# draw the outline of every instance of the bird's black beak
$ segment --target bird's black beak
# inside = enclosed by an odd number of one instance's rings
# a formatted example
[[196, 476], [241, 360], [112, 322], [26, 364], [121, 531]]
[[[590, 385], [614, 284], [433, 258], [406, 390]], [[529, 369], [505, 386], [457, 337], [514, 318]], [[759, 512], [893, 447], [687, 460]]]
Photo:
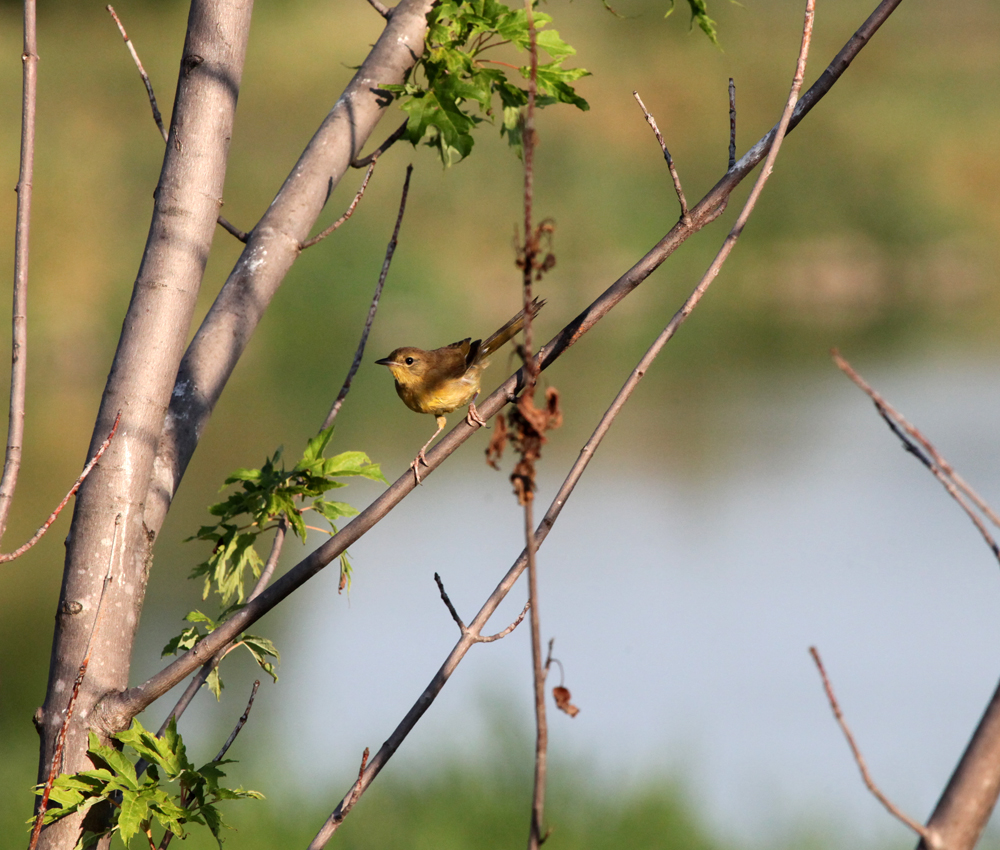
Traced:
[[392, 364], [395, 362], [390, 358], [381, 358], [383, 359], [376, 360], [374, 364], [381, 365], [385, 365], [387, 366]]

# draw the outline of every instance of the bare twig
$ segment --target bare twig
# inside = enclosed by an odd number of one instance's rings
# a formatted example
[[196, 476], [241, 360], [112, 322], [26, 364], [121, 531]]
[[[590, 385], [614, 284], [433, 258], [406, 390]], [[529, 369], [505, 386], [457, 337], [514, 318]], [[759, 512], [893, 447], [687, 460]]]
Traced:
[[470, 630], [464, 623], [458, 614], [445, 589], [439, 574], [435, 572], [434, 577], [438, 587], [442, 600], [448, 609], [463, 635], [477, 643], [489, 643], [501, 639], [511, 633], [523, 620], [531, 605], [530, 599], [525, 605], [516, 619], [509, 625], [501, 631], [489, 636], [483, 636]]
[[385, 19], [388, 20], [392, 13], [392, 9], [386, 6], [378, 0], [368, 0], [369, 4]]
[[995, 557], [1000, 561], [1000, 548], [982, 519], [968, 502], [963, 494], [967, 495], [995, 525], [1000, 525], [996, 514], [990, 507], [954, 470], [920, 431], [911, 424], [862, 378], [838, 352], [834, 350], [833, 359], [837, 366], [860, 388], [870, 397], [879, 413], [892, 431], [901, 441], [905, 449], [927, 467], [952, 497], [962, 508], [979, 531]]
[[14, 560], [22, 555], [37, 543], [57, 518], [67, 503], [75, 494], [109, 446], [117, 430], [121, 417], [121, 411], [119, 411], [107, 439], [102, 444], [91, 460], [87, 463], [78, 479], [59, 504], [29, 540], [17, 549], [10, 553], [0, 554], [0, 564]]
[[[413, 167], [411, 163], [407, 168], [396, 222], [392, 236], [387, 247], [386, 254], [366, 321], [351, 367], [339, 393], [320, 429], [325, 430], [333, 423], [350, 389], [354, 377], [361, 363], [368, 336], [377, 311], [381, 294], [398, 240], [398, 236], [407, 200], [409, 185]], [[375, 167], [373, 159], [371, 167]]]
[[23, 448], [27, 372], [27, 306], [31, 212], [37, 102], [37, 17], [35, 0], [25, 0], [23, 8], [23, 47], [22, 58], [23, 72], [20, 159], [17, 195], [12, 313], [11, 372], [8, 433], [3, 471], [0, 481], [0, 540], [4, 534], [20, 470]]
[[[675, 165], [664, 139], [653, 116], [647, 109], [637, 91], [633, 91], [633, 96], [644, 113], [645, 119], [652, 129], [656, 138], [660, 145], [671, 176], [681, 209], [681, 220], [687, 223], [691, 222], [688, 210], [687, 203]], [[731, 153], [731, 167], [734, 160], [734, 150], [732, 140], [730, 147]]]
[[119, 541], [119, 531], [123, 515], [119, 513], [116, 517], [111, 549], [109, 554], [107, 570], [103, 581], [84, 655], [74, 682], [58, 736], [48, 776], [38, 805], [38, 809], [29, 845], [29, 850], [35, 850], [38, 841], [48, 802], [55, 780], [60, 771], [68, 728], [73, 715], [78, 696], [88, 668], [94, 639], [103, 616], [103, 604], [108, 586], [110, 583]]
[[249, 234], [241, 230], [231, 223], [220, 214], [217, 219], [217, 223], [224, 229], [240, 241], [246, 243], [249, 237]]
[[260, 680], [255, 680], [245, 711], [242, 715], [223, 746], [213, 760], [215, 762], [221, 761], [233, 743], [247, 721], [255, 698], [260, 685]]
[[300, 250], [304, 250], [318, 243], [331, 234], [350, 218], [364, 194], [378, 158], [378, 151], [372, 157], [362, 184], [351, 203], [343, 215], [327, 228], [317, 235], [300, 243]]
[[364, 157], [358, 158], [351, 162], [351, 167], [360, 169], [369, 165], [372, 161], [383, 153], [397, 141], [399, 140], [406, 131], [408, 118], [374, 151]]
[[887, 811], [917, 834], [927, 843], [934, 847], [933, 837], [927, 827], [915, 821], [903, 812], [884, 795], [872, 779], [863, 756], [846, 721], [834, 694], [832, 687], [816, 647], [810, 647], [809, 651], [815, 663], [821, 677], [824, 689], [834, 715], [848, 743], [866, 786]]
[[732, 170], [735, 165], [736, 143], [736, 117], [735, 86], [734, 79], [730, 77], [728, 90], [729, 94], [730, 136], [729, 155], [729, 170]]
[[157, 103], [151, 82], [135, 49], [118, 15], [111, 5], [107, 5], [106, 8], [113, 18], [140, 74], [147, 92], [154, 120], [165, 143], [168, 139], [168, 133], [164, 125]]

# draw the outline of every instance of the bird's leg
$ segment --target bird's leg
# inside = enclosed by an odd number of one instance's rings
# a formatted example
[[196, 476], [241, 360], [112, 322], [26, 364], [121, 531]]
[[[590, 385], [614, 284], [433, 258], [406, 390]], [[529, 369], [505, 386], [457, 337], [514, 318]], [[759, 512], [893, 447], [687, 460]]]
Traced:
[[474, 403], [480, 392], [477, 391], [470, 402], [466, 418], [466, 422], [471, 426], [475, 424], [485, 427], [487, 426], [487, 422], [480, 415]]
[[438, 427], [436, 431], [420, 450], [410, 466], [414, 473], [416, 484], [420, 484], [419, 466], [421, 463], [425, 466], [429, 466], [425, 456], [425, 451], [444, 428], [446, 424], [446, 417], [442, 415], [437, 415], [436, 420]]

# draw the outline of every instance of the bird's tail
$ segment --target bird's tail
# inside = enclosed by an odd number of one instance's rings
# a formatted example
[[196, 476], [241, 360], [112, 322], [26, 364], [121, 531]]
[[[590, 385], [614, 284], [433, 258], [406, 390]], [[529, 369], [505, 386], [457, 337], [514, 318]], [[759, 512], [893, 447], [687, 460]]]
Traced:
[[[479, 358], [484, 358], [496, 351], [514, 337], [523, 328], [525, 317], [525, 311], [521, 310], [502, 327], [483, 342], [480, 347]], [[536, 297], [530, 306], [532, 318], [534, 318], [547, 301]]]

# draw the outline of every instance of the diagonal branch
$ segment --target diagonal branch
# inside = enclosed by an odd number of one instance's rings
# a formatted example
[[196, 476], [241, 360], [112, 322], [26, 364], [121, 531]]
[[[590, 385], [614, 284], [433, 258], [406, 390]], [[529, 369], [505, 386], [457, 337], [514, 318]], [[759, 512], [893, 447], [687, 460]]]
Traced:
[[68, 502], [73, 497], [110, 445], [119, 425], [122, 413], [119, 410], [107, 439], [102, 443], [97, 452], [84, 468], [81, 474], [66, 495], [36, 532], [29, 540], [17, 549], [10, 553], [0, 554], [0, 564], [14, 560], [22, 555], [36, 544], [52, 525]]
[[[336, 534], [316, 549], [213, 633], [140, 686], [124, 692], [107, 694], [100, 705], [100, 722], [109, 729], [126, 728], [129, 719], [183, 679], [229, 641], [330, 563], [393, 509], [416, 486], [409, 470]], [[540, 369], [547, 368], [660, 265], [686, 239], [717, 216], [721, 202], [764, 155], [772, 141], [769, 133], [691, 210], [692, 225], [677, 223], [656, 246], [538, 352], [534, 360]], [[900, 1], [884, 0], [811, 89], [799, 101], [787, 126], [799, 119], [825, 94]], [[525, 369], [521, 368], [477, 407], [484, 418], [493, 417], [525, 384]], [[429, 469], [434, 469], [476, 430], [462, 421], [427, 454]], [[682, 307], [666, 330], [672, 335], [690, 310]], [[193, 421], [201, 423], [204, 419], [192, 412]], [[538, 527], [545, 528], [547, 516]]]
[[879, 413], [892, 431], [901, 441], [905, 449], [927, 467], [952, 497], [962, 508], [979, 531], [995, 557], [1000, 561], [1000, 548], [984, 522], [967, 500], [966, 495], [996, 525], [1000, 526], [996, 513], [989, 506], [955, 471], [923, 434], [911, 424], [860, 376], [838, 352], [834, 350], [833, 359], [837, 366], [860, 388], [870, 397]]
[[[334, 421], [350, 389], [355, 374], [360, 366], [368, 338], [378, 307], [382, 291], [397, 244], [402, 220], [405, 210], [412, 170], [412, 164], [407, 167], [396, 223], [393, 233], [388, 244], [385, 257], [362, 334], [351, 367], [339, 393], [321, 427], [321, 431], [329, 427]], [[370, 167], [374, 167], [374, 158]]]
[[848, 725], [834, 693], [818, 651], [815, 647], [810, 647], [809, 651], [820, 675], [824, 689], [832, 711], [846, 739], [867, 788], [890, 814], [912, 830], [931, 846], [935, 846], [930, 830], [907, 815], [887, 798], [875, 783], [870, 774], [863, 756]]

